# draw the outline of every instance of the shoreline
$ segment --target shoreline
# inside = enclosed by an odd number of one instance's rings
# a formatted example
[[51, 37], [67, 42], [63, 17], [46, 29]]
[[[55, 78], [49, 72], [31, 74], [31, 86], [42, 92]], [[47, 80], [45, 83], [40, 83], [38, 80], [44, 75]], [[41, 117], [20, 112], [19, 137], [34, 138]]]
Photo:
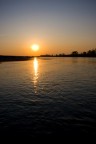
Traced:
[[14, 61], [24, 61], [29, 60], [33, 58], [33, 56], [2, 56], [4, 55], [0, 56], [0, 62]]
[[40, 58], [47, 58], [45, 57], [50, 58], [55, 58], [53, 57], [57, 58], [61, 58], [59, 57], [64, 58], [68, 57], [72, 58], [70, 57], [75, 58], [96, 58], [96, 56], [74, 56], [70, 55], [60, 56], [53, 56], [49, 55], [51, 56], [48, 55], [36, 56], [6, 56], [0, 55], [0, 64], [1, 62], [14, 61], [26, 61], [31, 59], [35, 57]]

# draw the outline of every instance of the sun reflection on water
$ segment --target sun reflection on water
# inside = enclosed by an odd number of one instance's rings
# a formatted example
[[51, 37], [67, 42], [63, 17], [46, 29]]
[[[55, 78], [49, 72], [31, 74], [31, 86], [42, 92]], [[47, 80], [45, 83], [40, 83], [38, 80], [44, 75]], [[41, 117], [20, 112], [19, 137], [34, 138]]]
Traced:
[[34, 58], [33, 62], [34, 72], [33, 83], [34, 81], [34, 90], [36, 94], [37, 92], [37, 87], [38, 75], [38, 62], [37, 58]]

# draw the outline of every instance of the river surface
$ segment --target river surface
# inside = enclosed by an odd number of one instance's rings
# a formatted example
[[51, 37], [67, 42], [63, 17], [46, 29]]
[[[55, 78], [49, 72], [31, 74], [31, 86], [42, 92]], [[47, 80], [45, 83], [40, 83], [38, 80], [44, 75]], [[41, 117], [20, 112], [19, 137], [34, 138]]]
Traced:
[[34, 58], [28, 61], [8, 62], [0, 63], [0, 134], [3, 135], [35, 136], [59, 136], [72, 135], [89, 134], [96, 135], [96, 58], [53, 58]]

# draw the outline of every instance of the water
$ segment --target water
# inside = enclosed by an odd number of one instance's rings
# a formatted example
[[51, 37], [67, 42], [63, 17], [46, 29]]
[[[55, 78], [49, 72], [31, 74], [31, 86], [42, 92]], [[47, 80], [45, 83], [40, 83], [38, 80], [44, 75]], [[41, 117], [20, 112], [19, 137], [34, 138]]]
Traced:
[[13, 62], [5, 62], [0, 64], [0, 134], [9, 136], [14, 135], [19, 136], [23, 135], [24, 136], [59, 136], [72, 135], [89, 134], [96, 135], [96, 58], [35, 58], [29, 61]]

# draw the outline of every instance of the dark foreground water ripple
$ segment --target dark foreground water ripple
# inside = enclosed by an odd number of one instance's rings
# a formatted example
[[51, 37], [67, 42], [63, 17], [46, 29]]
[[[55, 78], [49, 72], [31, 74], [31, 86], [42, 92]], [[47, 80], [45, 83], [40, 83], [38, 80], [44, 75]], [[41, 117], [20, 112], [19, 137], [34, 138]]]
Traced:
[[0, 64], [0, 134], [5, 136], [52, 136], [79, 135], [84, 134], [96, 135], [96, 58], [35, 58], [29, 61], [17, 62], [6, 62]]

